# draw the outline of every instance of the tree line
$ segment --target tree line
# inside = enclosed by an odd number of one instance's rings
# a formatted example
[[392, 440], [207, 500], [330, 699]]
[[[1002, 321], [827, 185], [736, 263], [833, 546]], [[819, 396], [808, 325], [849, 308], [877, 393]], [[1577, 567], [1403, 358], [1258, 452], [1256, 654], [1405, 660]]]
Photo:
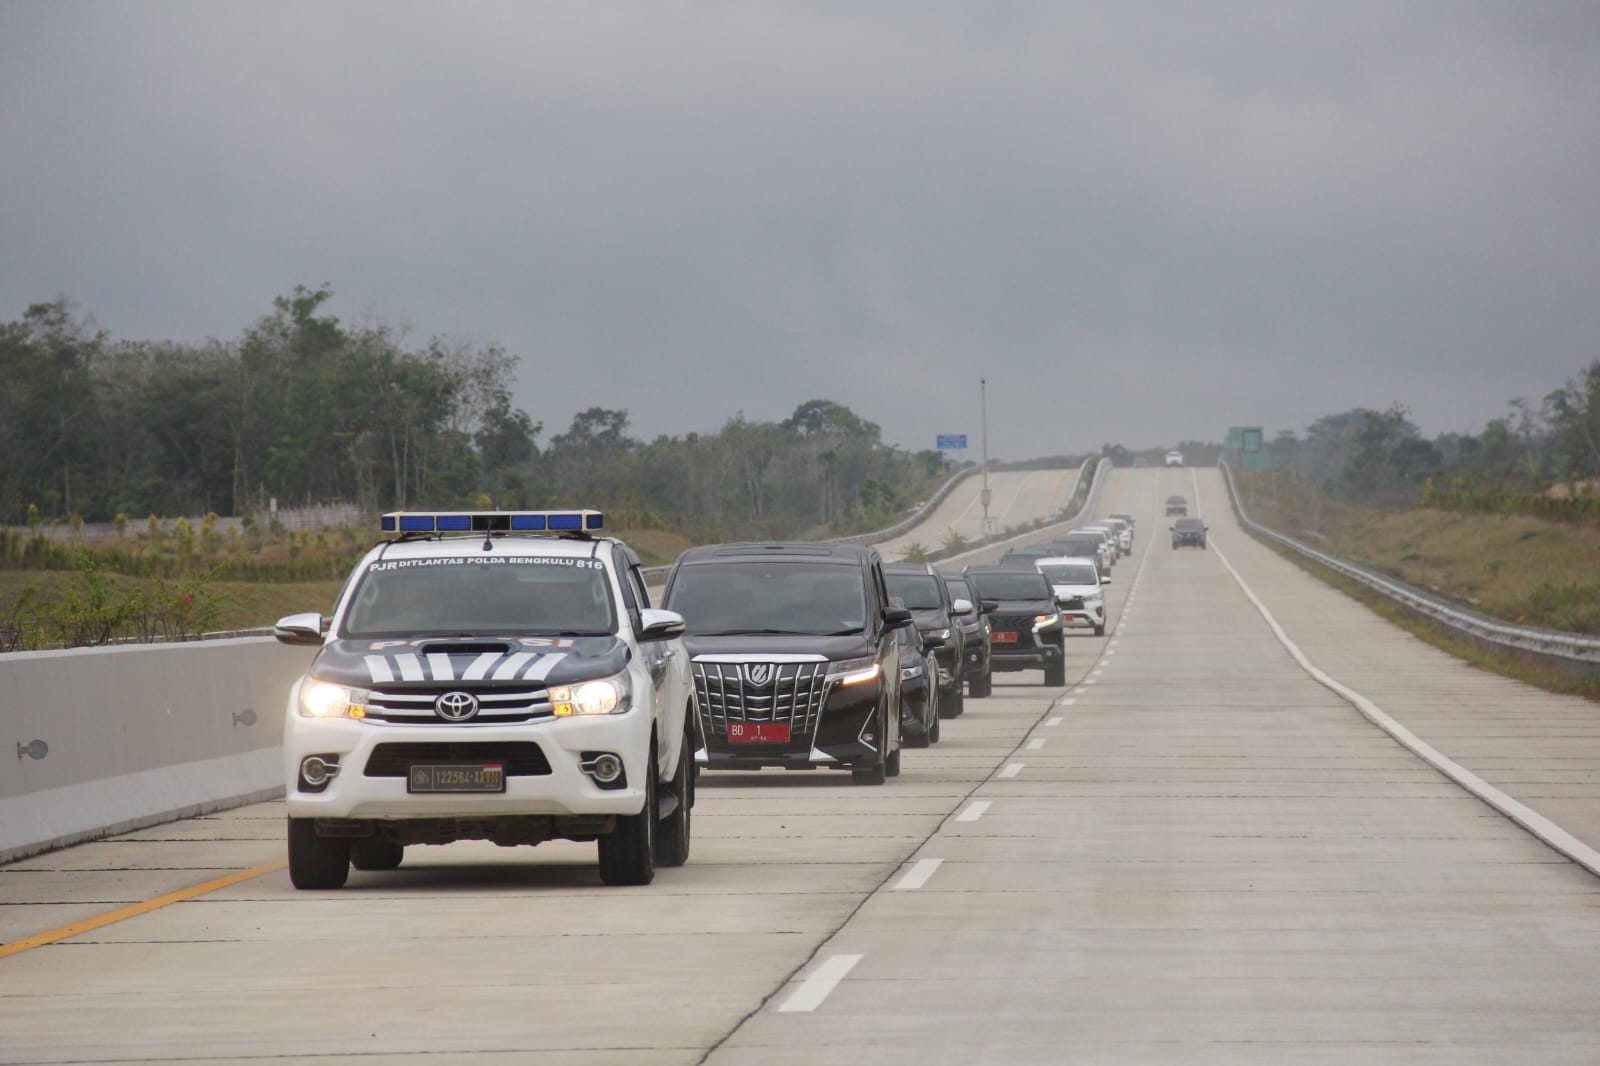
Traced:
[[498, 345], [477, 346], [438, 338], [414, 347], [387, 324], [346, 325], [324, 311], [331, 289], [298, 286], [237, 340], [189, 344], [112, 340], [63, 300], [30, 306], [21, 319], [0, 325], [0, 525], [64, 521], [108, 522], [151, 515], [255, 515], [274, 498], [282, 508], [349, 500], [368, 512], [417, 507], [604, 506], [626, 526], [671, 528], [704, 538], [793, 535], [805, 530], [857, 531], [893, 519], [950, 472], [939, 451], [908, 452], [883, 443], [879, 426], [830, 399], [809, 399], [781, 422], [753, 422], [736, 415], [715, 432], [638, 440], [629, 435], [629, 412], [596, 407], [575, 414], [568, 429], [541, 441], [545, 427], [511, 402], [518, 358]]

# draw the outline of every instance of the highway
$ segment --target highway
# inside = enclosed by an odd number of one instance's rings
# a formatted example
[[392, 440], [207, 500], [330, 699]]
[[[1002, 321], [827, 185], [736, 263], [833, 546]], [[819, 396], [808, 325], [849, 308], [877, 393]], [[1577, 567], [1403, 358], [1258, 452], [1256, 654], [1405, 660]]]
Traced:
[[[1600, 707], [1478, 672], [1422, 643], [1299, 570], [1238, 530], [1215, 469], [1117, 470], [1097, 508], [1137, 516], [1136, 552], [1115, 568], [1107, 637], [1070, 634], [1066, 688], [1044, 688], [1039, 672], [997, 674], [993, 697], [969, 701], [934, 749], [906, 751], [903, 775], [881, 787], [852, 786], [846, 774], [768, 772], [703, 775], [690, 862], [638, 890], [600, 887], [590, 844], [503, 850], [478, 842], [409, 850], [400, 871], [354, 874], [341, 892], [295, 892], [283, 867], [283, 805], [268, 802], [33, 857], [0, 868], [0, 1063], [642, 1064], [1477, 1063], [1600, 1063], [1600, 878], [1513, 822], [1374, 724], [1372, 710], [1408, 729], [1437, 756], [1571, 835], [1578, 857], [1600, 845]], [[1210, 550], [1171, 550], [1159, 505], [1169, 492], [1183, 492], [1210, 526]], [[977, 479], [966, 480], [934, 521], [948, 528], [976, 496]], [[1065, 500], [1075, 472], [1054, 471], [1053, 475]]]

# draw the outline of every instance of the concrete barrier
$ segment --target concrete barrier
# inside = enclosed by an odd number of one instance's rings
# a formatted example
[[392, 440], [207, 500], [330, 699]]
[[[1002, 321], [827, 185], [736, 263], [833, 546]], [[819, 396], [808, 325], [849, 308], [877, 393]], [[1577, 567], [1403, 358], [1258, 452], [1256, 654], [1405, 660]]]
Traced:
[[252, 637], [180, 643], [12, 653], [0, 656], [0, 816], [0, 862], [81, 841], [282, 795], [281, 745], [284, 704], [293, 681], [305, 671], [316, 649], [284, 646], [270, 638]]

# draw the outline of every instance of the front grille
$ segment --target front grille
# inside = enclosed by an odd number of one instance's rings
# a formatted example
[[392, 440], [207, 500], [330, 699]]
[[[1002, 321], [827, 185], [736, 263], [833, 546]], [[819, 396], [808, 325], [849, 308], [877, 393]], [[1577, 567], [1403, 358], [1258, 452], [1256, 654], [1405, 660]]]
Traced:
[[[696, 662], [692, 664], [696, 693], [708, 741], [712, 743], [727, 743], [729, 723], [788, 723], [792, 743], [811, 743], [827, 693], [826, 662], [751, 662]], [[760, 686], [746, 681], [747, 674], [760, 668], [770, 669], [770, 680]]]
[[551, 768], [540, 746], [532, 742], [423, 742], [407, 743], [395, 742], [376, 745], [365, 766], [364, 775], [368, 777], [406, 777], [412, 764], [501, 764], [506, 776], [542, 776], [551, 774]]
[[1032, 614], [991, 615], [991, 630], [995, 632], [1011, 631], [1017, 634], [1016, 642], [995, 642], [993, 646], [996, 651], [1003, 653], [1034, 649], [1038, 645], [1033, 629], [1036, 615]]
[[[460, 725], [474, 723], [514, 723], [552, 716], [553, 708], [546, 687], [522, 685], [511, 689], [503, 685], [457, 682], [415, 685], [403, 688], [378, 686], [371, 689], [366, 706], [366, 717], [371, 720], [418, 725]], [[466, 723], [448, 721], [435, 714], [434, 705], [439, 696], [458, 690], [476, 695], [480, 704], [479, 713]]]
[[1080, 596], [1075, 597], [1070, 597], [1060, 604], [1064, 609], [1075, 610], [1080, 610], [1084, 609], [1084, 599]]

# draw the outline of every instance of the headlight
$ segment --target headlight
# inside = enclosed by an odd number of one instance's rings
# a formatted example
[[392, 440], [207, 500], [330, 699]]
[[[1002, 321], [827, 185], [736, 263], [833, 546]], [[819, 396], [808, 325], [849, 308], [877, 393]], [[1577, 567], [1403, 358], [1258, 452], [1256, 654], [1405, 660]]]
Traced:
[[1036, 614], [1033, 629], [1036, 631], [1047, 627], [1059, 621], [1060, 616], [1056, 611], [1048, 614]]
[[631, 689], [626, 672], [612, 677], [552, 687], [549, 692], [555, 717], [587, 716], [623, 713], [631, 708]]
[[948, 640], [951, 634], [951, 630], [948, 628], [944, 628], [933, 634], [944, 640]]
[[902, 680], [912, 680], [923, 675], [925, 671], [923, 664], [919, 662], [912, 666], [902, 668], [901, 673]]
[[862, 657], [829, 663], [827, 674], [827, 679], [842, 685], [854, 685], [874, 680], [881, 674], [881, 666], [874, 657]]
[[1100, 592], [1096, 592], [1088, 594], [1083, 597], [1085, 603], [1088, 604], [1092, 603], [1097, 604], [1102, 602], [1103, 596]]
[[369, 697], [369, 690], [358, 689], [323, 681], [308, 680], [301, 685], [297, 710], [302, 716], [316, 718], [343, 718], [360, 719], [366, 717], [365, 706]]

